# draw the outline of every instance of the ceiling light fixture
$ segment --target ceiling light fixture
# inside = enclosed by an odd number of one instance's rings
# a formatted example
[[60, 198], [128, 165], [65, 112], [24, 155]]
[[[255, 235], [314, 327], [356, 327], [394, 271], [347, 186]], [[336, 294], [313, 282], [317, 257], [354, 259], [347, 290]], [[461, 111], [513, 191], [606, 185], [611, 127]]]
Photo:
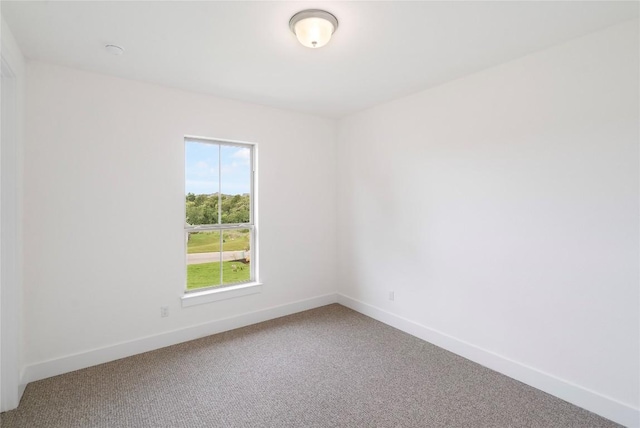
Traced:
[[291, 30], [296, 36], [301, 44], [310, 48], [318, 48], [327, 44], [338, 27], [338, 21], [336, 17], [330, 13], [322, 10], [314, 9], [307, 9], [299, 12], [293, 15], [289, 22], [289, 26]]

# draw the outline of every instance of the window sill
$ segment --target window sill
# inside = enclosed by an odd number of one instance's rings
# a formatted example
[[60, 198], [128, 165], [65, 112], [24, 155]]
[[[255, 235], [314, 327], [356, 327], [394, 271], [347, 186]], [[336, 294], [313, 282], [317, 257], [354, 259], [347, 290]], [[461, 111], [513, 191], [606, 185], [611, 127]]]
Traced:
[[190, 293], [186, 294], [181, 298], [182, 302], [182, 307], [186, 307], [213, 302], [252, 294], [261, 293], [262, 289], [262, 283], [256, 282], [242, 284], [216, 289]]

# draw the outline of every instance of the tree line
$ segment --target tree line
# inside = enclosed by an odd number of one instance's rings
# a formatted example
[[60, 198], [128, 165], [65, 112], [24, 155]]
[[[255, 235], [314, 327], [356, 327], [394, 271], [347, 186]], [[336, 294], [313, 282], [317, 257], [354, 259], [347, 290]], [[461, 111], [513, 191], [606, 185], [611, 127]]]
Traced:
[[186, 196], [186, 222], [191, 225], [208, 224], [217, 224], [219, 212], [218, 208], [219, 200], [221, 200], [221, 213], [222, 219], [221, 223], [246, 223], [250, 221], [250, 198], [249, 194], [237, 195], [228, 195], [222, 194], [220, 198], [218, 197], [218, 193], [210, 194], [202, 194], [196, 195], [189, 192]]

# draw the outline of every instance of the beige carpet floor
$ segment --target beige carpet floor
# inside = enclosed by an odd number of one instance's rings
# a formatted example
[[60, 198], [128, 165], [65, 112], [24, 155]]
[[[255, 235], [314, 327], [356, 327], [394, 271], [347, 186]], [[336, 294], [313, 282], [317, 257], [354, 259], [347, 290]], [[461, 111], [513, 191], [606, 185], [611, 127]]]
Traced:
[[104, 364], [29, 384], [18, 409], [0, 415], [2, 428], [77, 427], [425, 427], [609, 427], [617, 425], [596, 415], [336, 304]]

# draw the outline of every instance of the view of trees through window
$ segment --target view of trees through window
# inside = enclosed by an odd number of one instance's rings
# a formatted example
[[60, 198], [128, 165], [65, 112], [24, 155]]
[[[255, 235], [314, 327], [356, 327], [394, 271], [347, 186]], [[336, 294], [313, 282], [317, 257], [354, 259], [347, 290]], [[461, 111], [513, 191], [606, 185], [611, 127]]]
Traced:
[[251, 210], [252, 170], [252, 147], [247, 145], [229, 145], [222, 143], [185, 139], [185, 228], [187, 255], [187, 291], [252, 281], [251, 259], [251, 246], [253, 227]]

